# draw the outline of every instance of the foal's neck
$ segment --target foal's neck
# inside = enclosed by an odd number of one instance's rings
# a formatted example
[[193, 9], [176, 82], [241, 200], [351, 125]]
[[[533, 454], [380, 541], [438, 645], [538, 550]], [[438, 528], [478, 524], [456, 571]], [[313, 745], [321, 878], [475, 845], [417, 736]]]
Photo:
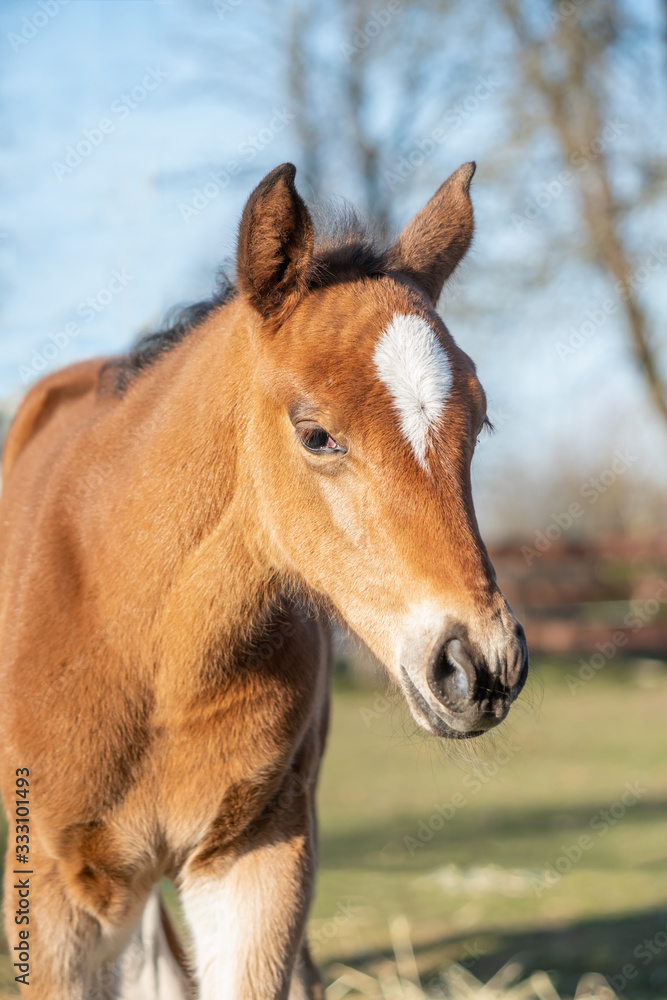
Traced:
[[251, 404], [254, 344], [242, 306], [234, 302], [212, 316], [205, 325], [157, 365], [129, 400], [129, 420], [137, 423], [128, 464], [132, 482], [124, 494], [131, 497], [130, 522], [139, 523], [144, 601], [155, 623], [154, 635], [167, 638], [164, 653], [171, 659], [191, 661], [195, 647], [203, 657], [214, 645], [219, 652], [228, 651], [259, 621], [286, 582], [269, 556], [258, 515], [244, 432]]

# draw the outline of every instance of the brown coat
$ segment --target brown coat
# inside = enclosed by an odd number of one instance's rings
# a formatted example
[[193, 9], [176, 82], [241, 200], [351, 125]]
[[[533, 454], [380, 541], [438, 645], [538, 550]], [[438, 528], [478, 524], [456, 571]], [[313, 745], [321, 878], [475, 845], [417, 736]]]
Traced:
[[[468, 466], [486, 407], [473, 364], [452, 340], [433, 305], [471, 239], [470, 166], [455, 173], [385, 255], [353, 242], [315, 244], [310, 216], [294, 187], [294, 168], [284, 164], [263, 180], [246, 205], [239, 236], [238, 291], [177, 344], [115, 391], [103, 361], [84, 362], [48, 377], [31, 389], [10, 431], [4, 452], [0, 555], [0, 741], [2, 790], [11, 821], [5, 911], [10, 947], [16, 937], [12, 809], [17, 768], [30, 771], [31, 973], [29, 995], [48, 1000], [115, 997], [128, 967], [122, 956], [154, 886], [166, 875], [179, 885], [194, 938], [194, 968], [203, 997], [271, 999], [322, 996], [303, 936], [315, 871], [314, 788], [327, 727], [329, 644], [323, 606], [349, 623], [397, 678], [420, 725], [442, 736], [476, 735], [502, 720], [526, 677], [525, 641], [495, 582], [472, 509]], [[378, 338], [398, 316], [397, 339], [413, 328], [429, 348], [408, 375], [378, 354]], [[445, 400], [442, 371], [449, 379], [445, 415], [424, 424], [423, 443], [408, 427], [409, 408], [423, 392], [425, 413], [437, 388]]]

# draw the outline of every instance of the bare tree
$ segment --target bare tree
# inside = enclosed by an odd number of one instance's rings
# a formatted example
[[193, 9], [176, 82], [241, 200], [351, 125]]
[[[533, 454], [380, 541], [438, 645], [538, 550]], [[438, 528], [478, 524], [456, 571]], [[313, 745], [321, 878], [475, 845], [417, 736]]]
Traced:
[[[278, 8], [261, 0], [219, 0], [226, 6], [219, 36], [207, 25], [202, 34], [213, 55], [230, 52], [204, 80], [211, 87], [234, 67], [233, 81], [256, 105], [284, 99], [293, 115], [286, 153], [299, 165], [300, 185], [311, 199], [339, 192], [385, 228], [400, 226], [463, 159], [479, 160], [476, 188], [480, 236], [466, 281], [449, 288], [443, 311], [454, 332], [463, 321], [470, 348], [509, 381], [534, 376], [544, 361], [542, 347], [559, 354], [564, 327], [572, 322], [571, 309], [591, 306], [589, 289], [612, 286], [615, 316], [598, 340], [625, 332], [659, 421], [667, 422], [667, 373], [662, 358], [658, 277], [650, 288], [637, 279], [649, 247], [664, 254], [659, 226], [667, 194], [665, 122], [654, 66], [648, 67], [646, 51], [661, 52], [664, 82], [666, 7], [653, 10], [652, 21], [636, 6], [617, 0], [483, 0], [469, 5], [457, 0], [333, 0], [326, 4], [292, 0]], [[530, 447], [538, 433], [562, 434], [569, 452], [587, 449], [591, 434], [572, 435], [578, 419], [600, 426], [612, 441], [621, 438], [629, 406], [615, 408], [607, 386], [603, 411], [586, 411], [583, 391], [560, 423], [555, 413], [576, 381], [589, 388], [584, 364], [563, 372], [562, 390], [550, 388], [534, 424], [527, 420], [513, 426], [513, 456], [519, 434]], [[566, 194], [519, 229], [512, 225], [512, 204], [525, 204], [533, 181], [544, 187], [564, 169], [572, 176]], [[498, 466], [485, 465], [487, 477], [517, 500], [512, 478], [503, 474], [509, 457], [497, 438]], [[523, 463], [527, 498], [536, 496], [532, 475], [549, 490], [562, 471]], [[605, 130], [614, 118], [625, 122], [618, 141], [604, 143]], [[500, 427], [513, 416], [510, 403], [493, 421]], [[254, 48], [239, 44], [244, 32], [258, 33]], [[507, 334], [514, 329], [512, 349], [504, 356]], [[491, 99], [478, 97], [485, 86]]]
[[629, 20], [628, 10], [615, 0], [598, 0], [587, 5], [573, 0], [550, 0], [548, 30], [534, 16], [534, 8], [521, 0], [501, 0], [502, 9], [516, 39], [523, 82], [529, 92], [537, 96], [543, 111], [532, 118], [533, 129], [528, 128], [529, 140], [547, 124], [559, 144], [565, 164], [576, 164], [585, 157], [585, 168], [571, 171], [582, 208], [581, 219], [588, 255], [621, 291], [617, 299], [623, 313], [634, 355], [656, 409], [667, 422], [667, 381], [659, 355], [658, 339], [631, 279], [638, 266], [626, 235], [628, 217], [632, 210], [658, 201], [667, 191], [667, 168], [646, 146], [631, 166], [641, 174], [641, 201], [627, 204], [613, 183], [610, 156], [603, 140], [606, 125], [613, 116], [614, 81], [619, 87], [617, 66], [622, 55], [640, 77], [638, 38], [641, 26]]
[[423, 129], [428, 131], [429, 118], [437, 118], [461, 84], [460, 65], [447, 54], [448, 19], [456, 5], [446, 0], [430, 4], [424, 0], [389, 0], [381, 5], [374, 0], [343, 0], [324, 6], [294, 0], [291, 9], [289, 42], [288, 85], [300, 141], [305, 179], [314, 195], [340, 187], [340, 171], [344, 171], [347, 190], [353, 191], [355, 200], [382, 230], [394, 222], [397, 198], [388, 177]]

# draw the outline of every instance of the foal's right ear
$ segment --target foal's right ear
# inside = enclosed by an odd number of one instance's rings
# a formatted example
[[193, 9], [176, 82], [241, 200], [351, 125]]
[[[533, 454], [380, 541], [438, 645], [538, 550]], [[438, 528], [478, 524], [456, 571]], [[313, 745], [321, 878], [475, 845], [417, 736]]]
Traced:
[[476, 167], [473, 161], [462, 166], [445, 181], [425, 207], [400, 234], [390, 251], [394, 266], [411, 277], [425, 290], [432, 303], [436, 305], [444, 284], [466, 253], [472, 240], [474, 224], [469, 189]]
[[294, 186], [295, 166], [290, 163], [285, 163], [271, 171], [254, 190], [247, 201], [240, 225], [237, 256], [237, 275], [239, 288], [266, 319], [290, 307], [304, 290], [314, 242], [313, 225], [308, 209]]

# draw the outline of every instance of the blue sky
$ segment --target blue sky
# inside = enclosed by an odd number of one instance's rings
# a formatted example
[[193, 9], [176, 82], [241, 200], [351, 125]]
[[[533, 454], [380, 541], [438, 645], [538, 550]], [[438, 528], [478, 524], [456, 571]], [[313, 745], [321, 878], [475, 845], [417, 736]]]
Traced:
[[[233, 254], [234, 228], [248, 188], [287, 153], [278, 133], [266, 152], [259, 151], [246, 183], [211, 199], [205, 210], [187, 224], [178, 208], [198, 182], [229, 159], [240, 142], [268, 125], [273, 109], [260, 113], [210, 100], [196, 88], [197, 66], [179, 51], [177, 41], [180, 7], [149, 2], [73, 2], [60, 9], [28, 44], [5, 56], [5, 113], [7, 142], [2, 153], [7, 181], [0, 206], [8, 287], [4, 303], [0, 384], [0, 394], [13, 393], [28, 380], [52, 334], [62, 333], [66, 324], [76, 322], [81, 330], [50, 367], [84, 356], [122, 349], [144, 327], [155, 324], [174, 302], [207, 294], [220, 258]], [[21, 31], [24, 17], [39, 9], [38, 4], [14, 3], [2, 7], [2, 35]], [[107, 303], [109, 282], [123, 288]], [[84, 303], [92, 296], [97, 307], [92, 318]], [[123, 275], [125, 283], [112, 282], [115, 271]]]
[[[233, 259], [236, 229], [243, 203], [252, 187], [277, 163], [300, 156], [281, 80], [282, 64], [263, 47], [276, 25], [260, 21], [268, 9], [253, 0], [227, 6], [221, 19], [205, 0], [69, 0], [23, 0], [0, 4], [1, 85], [3, 126], [0, 153], [4, 182], [0, 196], [0, 397], [14, 402], [39, 374], [84, 357], [121, 351], [144, 329], [156, 326], [170, 306], [209, 295], [219, 263]], [[485, 177], [492, 133], [495, 142], [505, 123], [501, 94], [453, 132], [445, 149], [396, 192], [398, 219], [405, 221], [458, 162], [475, 157], [481, 162], [474, 188], [478, 223], [476, 247], [460, 278], [469, 294], [490, 300], [473, 326], [454, 302], [452, 332], [477, 362], [499, 424], [499, 433], [481, 449], [476, 475], [483, 484], [542, 469], [546, 483], [556, 461], [566, 458], [585, 477], [605, 468], [616, 447], [632, 446], [640, 455], [638, 476], [663, 475], [654, 458], [665, 445], [665, 433], [651, 411], [629, 358], [622, 325], [613, 314], [567, 358], [559, 357], [558, 346], [600, 309], [610, 289], [568, 260], [546, 298], [533, 283], [503, 296], [485, 285], [485, 265], [505, 259], [514, 270], [530, 263], [532, 242], [547, 238], [554, 218], [566, 228], [576, 206], [567, 194], [521, 232], [512, 220], [519, 205], [502, 202]], [[526, 198], [533, 198], [561, 167], [547, 155], [526, 166]], [[667, 308], [663, 266], [645, 282], [644, 292], [657, 317]], [[653, 219], [654, 239], [640, 231], [637, 240], [639, 262], [660, 246], [660, 219]], [[341, 169], [337, 193], [355, 199]], [[641, 109], [625, 107], [629, 127]], [[218, 45], [219, 57], [211, 63], [210, 45]], [[240, 164], [238, 173], [227, 175], [230, 161]], [[485, 67], [470, 68], [473, 84]], [[450, 106], [446, 96], [432, 111]]]

